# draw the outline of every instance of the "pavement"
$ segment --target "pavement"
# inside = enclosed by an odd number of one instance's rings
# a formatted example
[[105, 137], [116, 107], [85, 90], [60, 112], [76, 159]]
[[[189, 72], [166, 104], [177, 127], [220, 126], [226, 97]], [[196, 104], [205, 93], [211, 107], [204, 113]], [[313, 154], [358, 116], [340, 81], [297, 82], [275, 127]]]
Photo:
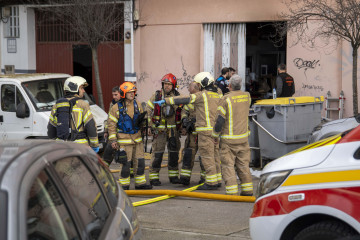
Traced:
[[[144, 240], [151, 239], [156, 239], [160, 240], [164, 239], [181, 240], [188, 239], [201, 240], [203, 239], [212, 240], [223, 239], [221, 240], [236, 239], [244, 240], [250, 239], [249, 226], [249, 219], [252, 213], [253, 203], [241, 202], [229, 202], [216, 200], [181, 197], [175, 197], [169, 199], [149, 204], [136, 207], [142, 233]], [[184, 186], [180, 184], [170, 184], [168, 177], [167, 168], [162, 168], [160, 175], [161, 186], [154, 186], [153, 190], [161, 189], [182, 190], [198, 185], [200, 177], [200, 169], [199, 162], [196, 160], [193, 170], [190, 185]], [[221, 187], [216, 190], [208, 191], [203, 191], [197, 190], [194, 192], [204, 192], [220, 194], [225, 194], [224, 182]], [[154, 198], [159, 196], [130, 196], [132, 202]], [[254, 171], [253, 180], [255, 190], [257, 186], [259, 173], [258, 171]], [[150, 164], [150, 155], [146, 153], [146, 166]], [[167, 157], [165, 153], [164, 159], [162, 164], [167, 164]], [[134, 189], [134, 179], [132, 179], [130, 189]], [[111, 168], [115, 169], [119, 167], [113, 163]], [[148, 181], [148, 169], [146, 175]], [[118, 178], [117, 174], [113, 175]]]

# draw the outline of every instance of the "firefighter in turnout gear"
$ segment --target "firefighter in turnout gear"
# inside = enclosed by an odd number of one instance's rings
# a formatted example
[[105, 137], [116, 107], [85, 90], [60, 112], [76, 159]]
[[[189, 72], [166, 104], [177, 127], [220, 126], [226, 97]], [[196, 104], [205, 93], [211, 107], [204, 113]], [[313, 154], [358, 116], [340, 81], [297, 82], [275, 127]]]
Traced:
[[[195, 130], [195, 126], [196, 120], [194, 105], [192, 104], [188, 104], [183, 107], [182, 112], [182, 126], [183, 136], [185, 133], [187, 137], [185, 141], [185, 144], [182, 155], [183, 156], [182, 163], [182, 167], [180, 173], [180, 180], [183, 185], [189, 185], [192, 171], [194, 163], [196, 152], [198, 151], [197, 134]], [[188, 88], [190, 94], [194, 94], [200, 91], [200, 86], [195, 82], [191, 82]], [[202, 164], [200, 164], [201, 168], [201, 174], [200, 183], [205, 182], [205, 170]]]
[[248, 142], [248, 137], [250, 133], [248, 125], [248, 116], [251, 99], [249, 92], [240, 91], [242, 79], [239, 75], [233, 75], [230, 80], [229, 88], [230, 92], [223, 96], [217, 109], [217, 116], [215, 126], [214, 125], [212, 136], [216, 139], [220, 138], [221, 143], [220, 154], [221, 158], [222, 172], [226, 187], [226, 194], [238, 195], [238, 185], [235, 171], [235, 167], [237, 168], [238, 176], [241, 182], [241, 196], [252, 196], [253, 192], [253, 186], [252, 179], [249, 167], [250, 157], [250, 150]]
[[199, 187], [198, 190], [215, 190], [222, 184], [219, 154], [219, 144], [215, 143], [211, 135], [215, 120], [215, 116], [220, 97], [218, 93], [218, 89], [214, 84], [214, 77], [208, 72], [202, 72], [195, 75], [194, 81], [200, 85], [202, 91], [190, 95], [190, 97], [169, 97], [164, 100], [156, 101], [155, 104], [161, 104], [166, 103], [166, 105], [181, 104], [193, 104], [196, 115], [196, 121], [195, 128], [198, 135], [198, 148], [206, 173], [205, 184]]
[[73, 141], [77, 143], [90, 145], [97, 154], [99, 150], [98, 136], [97, 133], [96, 124], [90, 109], [89, 103], [83, 100], [85, 91], [84, 88], [89, 85], [84, 78], [77, 76], [72, 76], [65, 80], [64, 87], [65, 96], [57, 100], [56, 104], [53, 107], [50, 114], [48, 126], [48, 138], [53, 139], [67, 141]]
[[157, 91], [150, 99], [147, 103], [148, 121], [151, 126], [149, 129], [153, 134], [152, 155], [149, 174], [150, 182], [152, 185], [157, 186], [161, 185], [159, 178], [159, 172], [161, 168], [161, 164], [166, 144], [168, 149], [168, 174], [170, 182], [174, 184], [180, 183], [179, 176], [178, 164], [180, 145], [181, 147], [179, 131], [181, 124], [181, 106], [177, 105], [173, 106], [161, 106], [158, 104], [153, 104], [153, 102], [169, 97], [178, 96], [181, 94], [176, 90], [177, 84], [177, 79], [173, 74], [169, 73], [164, 76], [161, 80], [162, 85], [162, 89]]
[[135, 189], [152, 189], [151, 185], [146, 184], [144, 150], [140, 129], [143, 123], [146, 112], [144, 112], [140, 104], [139, 106], [135, 98], [136, 88], [131, 82], [124, 82], [120, 87], [120, 95], [121, 99], [110, 109], [108, 122], [109, 142], [113, 148], [117, 150], [115, 157], [116, 162], [120, 163], [122, 166], [119, 180], [124, 190], [128, 190], [130, 185], [130, 163], [132, 159], [136, 165], [135, 182]]

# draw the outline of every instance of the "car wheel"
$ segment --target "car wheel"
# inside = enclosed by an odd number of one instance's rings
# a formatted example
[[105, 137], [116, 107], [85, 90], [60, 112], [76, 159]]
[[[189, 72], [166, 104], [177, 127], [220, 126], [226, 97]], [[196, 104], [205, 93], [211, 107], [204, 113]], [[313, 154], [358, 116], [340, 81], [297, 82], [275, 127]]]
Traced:
[[340, 222], [332, 221], [323, 221], [325, 222], [320, 222], [312, 225], [306, 228], [301, 231], [295, 236], [294, 240], [328, 240], [335, 239], [343, 237], [355, 235], [356, 234], [353, 229], [352, 229], [348, 226]]

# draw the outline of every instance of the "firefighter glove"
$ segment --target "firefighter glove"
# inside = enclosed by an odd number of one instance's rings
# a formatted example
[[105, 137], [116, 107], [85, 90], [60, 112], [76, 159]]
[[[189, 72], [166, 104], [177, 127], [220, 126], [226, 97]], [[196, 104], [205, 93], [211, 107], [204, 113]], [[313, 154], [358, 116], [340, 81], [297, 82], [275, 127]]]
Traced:
[[97, 153], [99, 152], [99, 147], [92, 147], [92, 148], [96, 154]]
[[157, 104], [160, 106], [165, 103], [165, 100], [158, 100], [160, 101], [155, 101], [152, 103]]

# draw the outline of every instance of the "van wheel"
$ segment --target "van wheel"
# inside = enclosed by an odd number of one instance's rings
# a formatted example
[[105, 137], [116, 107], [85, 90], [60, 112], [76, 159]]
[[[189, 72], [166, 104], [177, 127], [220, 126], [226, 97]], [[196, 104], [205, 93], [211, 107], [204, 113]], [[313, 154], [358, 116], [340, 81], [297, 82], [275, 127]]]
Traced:
[[306, 228], [301, 231], [295, 236], [294, 240], [327, 240], [336, 239], [340, 237], [342, 237], [351, 236], [356, 234], [356, 232], [348, 226], [347, 225], [340, 222], [334, 221], [323, 221], [325, 222], [320, 222], [312, 225]]

